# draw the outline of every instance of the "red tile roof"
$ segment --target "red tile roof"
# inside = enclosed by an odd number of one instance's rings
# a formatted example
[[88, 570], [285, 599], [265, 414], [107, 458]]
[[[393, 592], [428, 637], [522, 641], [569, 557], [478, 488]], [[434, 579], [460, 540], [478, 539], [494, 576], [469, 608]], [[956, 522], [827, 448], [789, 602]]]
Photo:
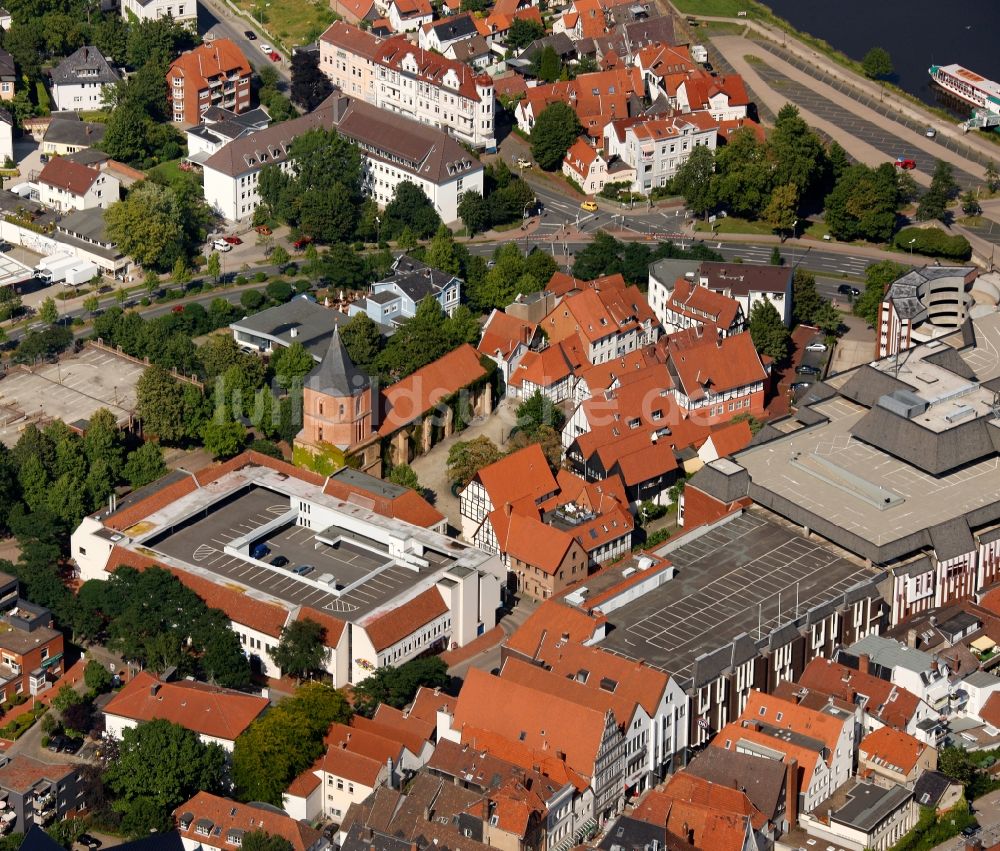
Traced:
[[[293, 851], [305, 851], [321, 838], [321, 834], [307, 825], [264, 805], [244, 804], [205, 792], [200, 792], [174, 810], [178, 831], [183, 838], [203, 846], [218, 848], [230, 848], [232, 843], [226, 843], [229, 830], [238, 830], [246, 832], [262, 831], [270, 835], [282, 837], [291, 844]], [[197, 827], [204, 818], [220, 831], [218, 835], [205, 836], [197, 833]], [[186, 830], [182, 827], [180, 820], [186, 814], [193, 816]]]
[[566, 636], [566, 640], [582, 643], [591, 640], [599, 628], [606, 622], [606, 618], [593, 616], [573, 606], [569, 606], [556, 599], [544, 601], [505, 642], [505, 646], [511, 650], [531, 659], [545, 659], [554, 652], [552, 648]]
[[378, 733], [337, 722], [330, 726], [324, 741], [330, 752], [327, 757], [334, 760], [344, 751], [361, 755], [385, 765], [388, 758], [397, 763], [404, 749], [404, 745], [400, 742], [386, 737]]
[[384, 415], [378, 433], [386, 436], [413, 422], [444, 399], [484, 377], [487, 373], [480, 360], [480, 356], [471, 345], [464, 344], [384, 390], [382, 394]]
[[558, 484], [552, 473], [541, 447], [537, 444], [531, 444], [478, 471], [473, 481], [478, 481], [484, 488], [489, 496], [494, 508], [501, 508], [508, 502], [512, 503], [527, 497], [537, 504], [558, 490]]
[[163, 719], [184, 727], [200, 735], [233, 741], [268, 707], [269, 701], [264, 698], [192, 681], [162, 682], [147, 672], [140, 672], [117, 693], [105, 707], [104, 713], [143, 722]]
[[369, 719], [360, 715], [354, 715], [351, 720], [351, 727], [360, 730], [381, 736], [387, 740], [401, 745], [418, 758], [429, 743], [428, 736], [413, 728], [402, 727], [395, 724], [388, 724], [373, 718]]
[[701, 322], [708, 322], [720, 329], [727, 331], [733, 326], [741, 312], [741, 307], [738, 301], [716, 292], [706, 287], [700, 286], [682, 277], [677, 279], [671, 298], [666, 303], [666, 308]]
[[794, 758], [797, 762], [799, 793], [804, 793], [809, 786], [818, 762], [824, 758], [822, 752], [798, 741], [787, 741], [756, 729], [751, 726], [744, 726], [740, 721], [734, 721], [722, 728], [710, 742], [710, 747], [719, 747], [735, 751], [740, 739], [761, 745], [784, 754], [783, 762], [787, 765]]
[[38, 175], [38, 182], [65, 190], [76, 196], [83, 196], [101, 174], [100, 170], [57, 156], [51, 158]]
[[568, 149], [564, 159], [564, 164], [569, 166], [579, 178], [586, 179], [594, 162], [599, 156], [596, 147], [590, 144], [586, 137], [579, 137]]
[[916, 767], [918, 761], [928, 746], [907, 733], [886, 727], [882, 727], [864, 737], [859, 744], [859, 759], [863, 759], [904, 775], [909, 775]]
[[1000, 692], [993, 692], [989, 697], [980, 711], [979, 716], [984, 722], [997, 729], [1000, 729]]
[[[628, 103], [630, 95], [645, 92], [640, 70], [631, 66], [581, 74], [574, 80], [544, 84], [528, 89], [523, 107], [537, 120], [546, 107], [557, 102], [566, 103], [574, 109], [585, 132], [596, 138], [600, 138], [607, 123], [617, 117], [629, 116]], [[603, 13], [600, 18], [600, 25], [603, 29]]]
[[691, 110], [707, 110], [710, 106], [710, 99], [721, 93], [725, 96], [729, 106], [745, 106], [749, 104], [749, 99], [742, 78], [737, 75], [733, 75], [713, 77], [707, 71], [695, 71], [687, 76], [681, 84], [685, 89], [687, 100]]
[[311, 620], [324, 628], [324, 645], [329, 648], [336, 648], [339, 644], [346, 626], [344, 621], [326, 612], [307, 606], [302, 606], [294, 619], [298, 621]]
[[446, 613], [448, 608], [437, 586], [428, 589], [407, 602], [399, 603], [390, 611], [380, 615], [361, 624], [376, 651], [381, 651], [402, 640], [428, 623]]
[[225, 38], [217, 38], [210, 44], [203, 44], [182, 54], [171, 64], [167, 74], [168, 80], [176, 76], [183, 76], [187, 85], [194, 85], [197, 90], [208, 87], [209, 81], [221, 75], [229, 75], [233, 73], [248, 77], [251, 72], [251, 66], [245, 55], [232, 40]]
[[499, 310], [494, 309], [488, 318], [483, 330], [482, 336], [477, 349], [481, 354], [492, 357], [499, 356], [503, 358], [509, 357], [520, 344], [527, 345], [530, 341], [537, 326], [533, 324]]
[[437, 690], [421, 686], [418, 690], [413, 702], [409, 709], [409, 716], [436, 726], [437, 720], [437, 712], [442, 709], [453, 713], [456, 699]]
[[[501, 508], [490, 513], [489, 518], [501, 552], [540, 570], [553, 577], [576, 542], [573, 536], [540, 521], [537, 517], [516, 513], [509, 515]], [[586, 555], [581, 553], [582, 563], [586, 566]]]
[[74, 773], [75, 767], [71, 765], [46, 763], [34, 759], [19, 753], [12, 755], [11, 761], [0, 767], [0, 787], [19, 793], [26, 793], [41, 780], [48, 780], [58, 783]]
[[585, 383], [592, 396], [610, 388], [615, 384], [624, 384], [642, 376], [646, 367], [660, 362], [655, 347], [647, 346], [614, 359], [577, 371], [577, 378]]
[[838, 717], [800, 705], [794, 702], [756, 691], [751, 691], [741, 717], [743, 721], [765, 724], [773, 728], [792, 731], [819, 741], [826, 747], [828, 754], [827, 762], [831, 763], [845, 725], [853, 723], [853, 719]]
[[[373, 61], [378, 55], [382, 39], [359, 27], [340, 21], [336, 21], [320, 36], [321, 40], [336, 47], [348, 50], [352, 53]], [[355, 0], [363, 5], [367, 3], [369, 10], [372, 3], [367, 0]], [[359, 14], [359, 18], [365, 15]]]
[[433, 15], [433, 10], [428, 0], [392, 0], [392, 4], [396, 6], [397, 12], [401, 18], [416, 17], [421, 17], [429, 15]]
[[168, 570], [197, 595], [211, 608], [219, 609], [232, 621], [274, 637], [279, 638], [289, 616], [289, 612], [281, 606], [255, 599], [233, 584], [221, 585], [182, 570], [169, 566], [149, 557], [116, 546], [112, 551], [106, 570], [112, 574], [119, 566], [128, 566], [140, 570], [153, 566], [161, 567]]
[[391, 499], [351, 483], [347, 483], [336, 478], [329, 478], [323, 490], [324, 493], [348, 502], [352, 496], [360, 495], [370, 502], [372, 511], [382, 516], [394, 518], [425, 528], [438, 525], [445, 519], [443, 514], [436, 510], [430, 503], [414, 490], [408, 489], [402, 494]]
[[713, 446], [720, 457], [729, 456], [749, 446], [753, 436], [748, 421], [743, 421], [729, 423], [713, 431], [710, 437]]
[[[921, 701], [917, 696], [905, 689], [873, 675], [854, 670], [831, 660], [816, 658], [807, 665], [798, 681], [800, 686], [853, 703], [857, 702], [863, 694], [867, 699], [865, 712], [892, 728], [905, 730], [918, 709]], [[1000, 714], [1000, 700], [996, 706]]]
[[522, 743], [525, 747], [565, 754], [566, 764], [575, 771], [592, 778], [605, 728], [605, 713], [535, 689], [495, 677], [474, 667], [469, 671], [457, 702], [454, 719], [456, 729], [461, 730], [466, 724], [499, 734], [512, 742]]
[[517, 367], [510, 375], [509, 386], [521, 388], [526, 382], [540, 388], [550, 388], [572, 376], [579, 365], [580, 357], [570, 346], [565, 346], [560, 342], [548, 346], [540, 352], [530, 351], [524, 354]]
[[[405, 712], [383, 703], [378, 706], [372, 720], [387, 727], [408, 735], [414, 735], [426, 742], [434, 739], [436, 732], [436, 716], [430, 720], [426, 720], [412, 711]], [[420, 691], [428, 691], [423, 686]]]
[[474, 101], [482, 99], [476, 86], [492, 86], [492, 79], [487, 75], [478, 73], [459, 61], [447, 58], [441, 54], [415, 47], [401, 34], [386, 39], [379, 47], [375, 59], [376, 63], [401, 72], [407, 57], [411, 57], [416, 66], [416, 77], [433, 86], [448, 90], [456, 91], [464, 97]]
[[539, 773], [562, 786], [572, 783], [580, 793], [589, 786], [589, 781], [582, 773], [575, 771], [556, 753], [549, 750], [532, 747], [513, 740], [504, 735], [469, 724], [462, 729], [462, 743], [496, 758], [530, 771]]
[[686, 395], [693, 400], [701, 399], [708, 390], [717, 394], [765, 381], [768, 377], [748, 331], [718, 340], [707, 338], [699, 345], [678, 349], [671, 346], [668, 337], [668, 349], [670, 365]]

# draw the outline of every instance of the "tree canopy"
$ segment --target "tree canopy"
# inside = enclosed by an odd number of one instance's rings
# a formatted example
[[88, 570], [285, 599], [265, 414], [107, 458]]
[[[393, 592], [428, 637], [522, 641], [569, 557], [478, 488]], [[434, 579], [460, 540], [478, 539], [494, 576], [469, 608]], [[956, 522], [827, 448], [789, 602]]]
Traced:
[[575, 111], [567, 104], [559, 101], [549, 105], [536, 117], [531, 133], [531, 148], [534, 159], [543, 170], [552, 171], [560, 167], [565, 154], [574, 141], [583, 132]]
[[504, 453], [486, 436], [480, 436], [467, 441], [458, 441], [449, 448], [447, 460], [447, 468], [449, 477], [459, 488], [467, 485], [479, 470], [501, 459]]
[[329, 652], [324, 644], [326, 629], [318, 623], [308, 618], [303, 618], [292, 622], [283, 628], [277, 645], [270, 655], [282, 672], [300, 679], [310, 678], [315, 671], [320, 671]]
[[788, 354], [790, 335], [775, 307], [769, 300], [761, 299], [755, 303], [750, 313], [749, 322], [749, 330], [755, 346], [760, 353], [767, 355], [777, 362], [783, 362]]
[[825, 220], [831, 233], [839, 240], [850, 241], [861, 239], [871, 241], [887, 241], [895, 228], [898, 205], [898, 189], [893, 165], [886, 163], [874, 169], [860, 163], [848, 167], [825, 200]]
[[359, 714], [371, 717], [381, 703], [400, 709], [410, 703], [421, 686], [432, 688], [444, 687], [448, 685], [450, 680], [447, 670], [447, 664], [438, 656], [430, 656], [412, 660], [397, 667], [385, 666], [378, 668], [363, 680], [354, 686], [355, 708]]

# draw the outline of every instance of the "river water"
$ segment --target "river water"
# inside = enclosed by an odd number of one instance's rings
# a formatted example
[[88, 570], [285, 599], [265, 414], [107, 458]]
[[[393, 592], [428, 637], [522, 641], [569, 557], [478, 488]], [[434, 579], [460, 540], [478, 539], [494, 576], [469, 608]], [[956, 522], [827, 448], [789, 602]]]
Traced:
[[815, 0], [763, 0], [774, 12], [800, 30], [822, 39], [848, 56], [860, 60], [871, 47], [879, 46], [889, 51], [895, 68], [894, 83], [929, 104], [943, 106], [939, 89], [931, 86], [927, 70], [931, 64], [959, 64], [989, 79], [1000, 82], [1000, 49], [997, 44], [1000, 31], [1000, 0], [838, 0], [832, 3]]

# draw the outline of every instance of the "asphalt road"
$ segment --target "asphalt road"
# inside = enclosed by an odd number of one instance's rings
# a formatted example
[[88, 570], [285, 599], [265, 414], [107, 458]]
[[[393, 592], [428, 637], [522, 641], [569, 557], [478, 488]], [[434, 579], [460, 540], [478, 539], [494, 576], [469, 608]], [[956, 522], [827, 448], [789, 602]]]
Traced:
[[[761, 64], [754, 67], [772, 88], [783, 93], [796, 104], [833, 124], [844, 132], [874, 147], [886, 156], [887, 161], [893, 161], [898, 157], [913, 159], [916, 163], [916, 171], [931, 178], [936, 160], [932, 153], [901, 137], [895, 129], [892, 122], [887, 120], [877, 124], [860, 117], [844, 107], [835, 103], [802, 83], [765, 64]], [[962, 189], [974, 188], [983, 184], [982, 178], [957, 167], [953, 167], [954, 178]]]
[[[207, 0], [201, 0], [198, 4], [198, 30], [203, 36], [210, 33], [217, 38], [227, 38], [235, 42], [255, 69], [270, 66], [276, 70], [279, 76], [279, 88], [286, 89], [290, 81], [290, 71], [288, 59], [283, 55], [280, 62], [272, 62], [262, 51], [260, 46], [266, 43], [274, 47], [257, 26], [244, 18], [235, 16], [226, 4]], [[250, 40], [245, 35], [245, 31], [254, 31], [257, 36], [257, 40]]]

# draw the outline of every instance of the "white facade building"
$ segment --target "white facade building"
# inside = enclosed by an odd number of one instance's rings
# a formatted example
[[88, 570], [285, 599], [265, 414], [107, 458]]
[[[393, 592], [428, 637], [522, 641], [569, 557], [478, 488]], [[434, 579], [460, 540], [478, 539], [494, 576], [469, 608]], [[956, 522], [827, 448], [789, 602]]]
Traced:
[[197, 29], [197, 21], [198, 5], [197, 0], [144, 0], [121, 0], [120, 10], [122, 17], [127, 20], [148, 21], [170, 17], [176, 22], [183, 24], [193, 29]]

